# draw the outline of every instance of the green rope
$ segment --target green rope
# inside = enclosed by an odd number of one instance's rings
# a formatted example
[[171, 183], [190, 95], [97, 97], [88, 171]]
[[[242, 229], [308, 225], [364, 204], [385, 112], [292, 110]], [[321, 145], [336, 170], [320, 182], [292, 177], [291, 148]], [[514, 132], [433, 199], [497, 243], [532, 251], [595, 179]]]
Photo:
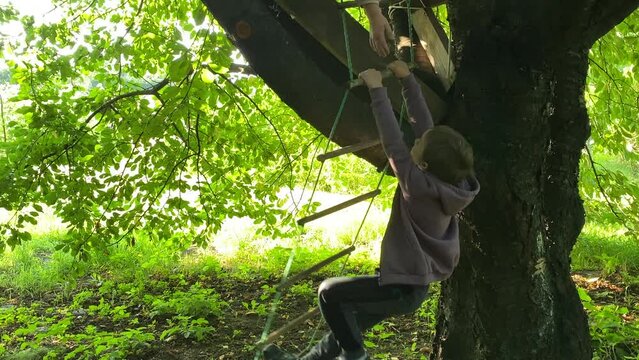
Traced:
[[[263, 341], [268, 335], [273, 323], [283, 291], [277, 290], [272, 302], [271, 309], [261, 336], [259, 341]], [[334, 120], [329, 134], [327, 143], [325, 148], [325, 152], [329, 149], [338, 125], [341, 119], [350, 91], [348, 88], [344, 94]], [[343, 25], [349, 75], [349, 79], [353, 80], [354, 76], [353, 72], [352, 59], [346, 22], [345, 11], [341, 12]], [[290, 272], [298, 245], [296, 245], [290, 253], [280, 284], [285, 282]], [[324, 162], [322, 162], [318, 171], [316, 179], [314, 183], [312, 192], [308, 202], [312, 203], [324, 166]], [[258, 360], [261, 355], [261, 349], [259, 346], [255, 354], [254, 360]]]
[[352, 59], [350, 44], [349, 35], [347, 29], [346, 11], [344, 10], [340, 11], [341, 16], [343, 29], [344, 37], [345, 48], [347, 57], [347, 64], [349, 72], [349, 79], [352, 81], [354, 78]]
[[[260, 339], [262, 340], [266, 338], [274, 321], [275, 315], [280, 301], [282, 296], [282, 291], [278, 290], [275, 295], [271, 304], [271, 309], [264, 328]], [[290, 255], [285, 268], [280, 284], [283, 284], [286, 280], [290, 272], [292, 265], [296, 248], [293, 248]], [[258, 360], [261, 355], [261, 348], [257, 348], [254, 360]]]
[[[406, 0], [407, 8], [408, 27], [409, 32], [410, 48], [410, 63], [414, 65], [414, 51], [415, 53], [413, 42], [413, 32], [412, 15], [411, 0]], [[421, 46], [421, 44], [418, 45]]]
[[[345, 107], [346, 101], [350, 92], [348, 89], [344, 94], [338, 111], [335, 118], [333, 125], [329, 134], [328, 140], [324, 149], [324, 153], [326, 153], [330, 147], [334, 135], [337, 127], [341, 119], [342, 114]], [[321, 175], [324, 166], [324, 162], [321, 162], [320, 168], [318, 172], [316, 180], [315, 180], [309, 203], [311, 203], [317, 188]]]
[[[344, 9], [341, 14], [349, 77], [352, 82], [354, 76], [349, 35], [347, 29], [346, 11]], [[261, 336], [261, 341], [267, 337], [274, 320], [283, 292], [282, 290], [277, 290], [272, 302], [271, 309]], [[350, 91], [348, 88], [344, 94], [329, 134], [327, 143], [325, 149], [325, 153], [329, 149], [338, 125], [341, 119]], [[369, 203], [363, 218], [353, 239], [351, 244], [353, 247], [357, 243], [365, 222], [372, 206], [374, 197]], [[289, 275], [298, 245], [297, 243], [290, 254], [280, 283], [284, 283]], [[309, 201], [311, 204], [316, 191], [323, 168], [324, 163], [322, 161], [317, 175]], [[377, 185], [376, 190], [380, 188], [389, 164], [387, 161]], [[350, 253], [344, 260], [339, 273], [343, 275], [350, 257]], [[404, 119], [406, 107], [405, 101], [401, 109], [400, 120], [400, 127]], [[306, 349], [311, 347], [319, 327], [317, 326]], [[261, 354], [261, 348], [257, 348], [254, 360], [259, 360]], [[409, 13], [409, 19], [410, 35], [412, 40], [412, 25]], [[411, 64], [413, 61], [413, 50], [411, 46]]]

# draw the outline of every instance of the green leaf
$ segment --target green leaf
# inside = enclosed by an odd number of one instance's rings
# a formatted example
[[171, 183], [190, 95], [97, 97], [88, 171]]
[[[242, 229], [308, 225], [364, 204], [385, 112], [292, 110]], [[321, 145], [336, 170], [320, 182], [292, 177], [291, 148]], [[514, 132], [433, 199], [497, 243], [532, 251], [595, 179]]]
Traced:
[[185, 78], [191, 70], [191, 63], [189, 59], [185, 58], [180, 58], [177, 60], [172, 62], [169, 67], [169, 78], [173, 81], [179, 81]]
[[201, 72], [201, 77], [203, 82], [209, 84], [215, 82], [215, 75], [207, 69], [203, 69]]
[[194, 12], [193, 10], [193, 18], [195, 22], [197, 25], [201, 25], [204, 21], [207, 15], [207, 10], [203, 6], [199, 6]]

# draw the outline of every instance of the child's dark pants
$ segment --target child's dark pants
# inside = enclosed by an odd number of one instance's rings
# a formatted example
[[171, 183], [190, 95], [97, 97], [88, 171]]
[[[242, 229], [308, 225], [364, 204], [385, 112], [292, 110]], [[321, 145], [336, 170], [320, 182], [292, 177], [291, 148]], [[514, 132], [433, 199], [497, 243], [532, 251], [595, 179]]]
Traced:
[[359, 276], [357, 277], [348, 277], [330, 278], [321, 283], [318, 291], [319, 305], [323, 316], [331, 330], [302, 360], [315, 360], [332, 359], [340, 354], [341, 348], [349, 351], [356, 351], [363, 348], [362, 332], [390, 316], [411, 313], [418, 309], [427, 296], [429, 286], [393, 285], [380, 286], [378, 276]]

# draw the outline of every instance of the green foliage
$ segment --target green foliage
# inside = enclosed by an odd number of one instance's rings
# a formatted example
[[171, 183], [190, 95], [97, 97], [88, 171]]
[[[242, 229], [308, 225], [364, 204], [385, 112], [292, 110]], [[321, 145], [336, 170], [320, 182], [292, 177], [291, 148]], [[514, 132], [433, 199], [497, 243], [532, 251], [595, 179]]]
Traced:
[[183, 316], [179, 315], [174, 317], [171, 319], [167, 320], [169, 328], [163, 331], [160, 337], [160, 340], [169, 340], [173, 335], [178, 334], [185, 338], [185, 339], [192, 338], [198, 341], [202, 341], [206, 336], [216, 330], [212, 327], [207, 325], [210, 323], [205, 319], [201, 318], [193, 319], [189, 316]]
[[311, 281], [307, 281], [305, 282], [299, 283], [294, 285], [289, 289], [290, 293], [295, 295], [305, 297], [311, 299], [315, 297], [317, 291], [314, 287], [312, 282]]
[[585, 96], [591, 121], [592, 131], [589, 147], [594, 156], [594, 164], [586, 155], [581, 164], [581, 192], [586, 201], [587, 210], [599, 214], [617, 212], [615, 220], [634, 230], [639, 228], [639, 145], [639, 105], [637, 101], [639, 94], [639, 76], [637, 75], [639, 59], [637, 50], [639, 35], [639, 12], [635, 11], [627, 18], [594, 45], [590, 52], [590, 65]]
[[197, 244], [205, 243], [225, 219], [235, 216], [249, 216], [259, 223], [264, 234], [279, 234], [287, 228], [276, 224], [285, 214], [280, 208], [277, 193], [282, 186], [295, 186], [297, 173], [306, 162], [291, 167], [292, 158], [306, 159], [308, 148], [300, 147], [316, 134], [305, 122], [290, 120], [298, 118], [257, 78], [229, 73], [230, 63], [238, 60], [228, 39], [211, 20], [203, 4], [196, 0], [180, 2], [164, 1], [133, 3], [125, 1], [97, 4], [81, 0], [59, 3], [66, 16], [58, 23], [35, 25], [33, 19], [21, 18], [26, 34], [24, 42], [9, 38], [2, 51], [12, 71], [12, 82], [20, 88], [10, 101], [17, 105], [17, 119], [7, 122], [7, 138], [0, 142], [0, 207], [17, 212], [11, 222], [0, 225], [2, 244], [14, 246], [31, 238], [25, 226], [34, 223], [44, 204], [52, 206], [71, 230], [60, 247], [83, 259], [88, 257], [90, 248], [103, 253], [112, 242], [136, 242], [132, 231], [145, 230], [156, 239], [184, 237]]
[[60, 238], [60, 234], [49, 234], [35, 237], [33, 241], [26, 243], [10, 252], [4, 253], [0, 260], [0, 288], [5, 289], [7, 294], [15, 293], [24, 296], [38, 297], [45, 293], [58, 292], [64, 294], [68, 293], [75, 285], [74, 279], [71, 275], [75, 273], [81, 273], [85, 265], [77, 263], [71, 255], [53, 251]]
[[215, 293], [213, 289], [203, 288], [197, 283], [190, 287], [188, 291], [167, 292], [160, 298], [148, 296], [151, 303], [153, 317], [154, 316], [183, 315], [184, 316], [197, 318], [214, 317], [222, 316], [224, 307], [228, 305], [226, 302], [220, 300], [219, 294]]
[[376, 341], [380, 340], [384, 340], [392, 337], [396, 335], [394, 332], [388, 330], [385, 323], [380, 323], [375, 325], [367, 332], [366, 337], [365, 343], [366, 347], [371, 348], [376, 348]]
[[[86, 327], [84, 333], [71, 336], [66, 340], [77, 342], [78, 346], [72, 351], [65, 355], [64, 359], [90, 358], [105, 359], [113, 359], [124, 358], [128, 356], [135, 356], [140, 353], [149, 346], [150, 342], [156, 338], [153, 334], [146, 332], [146, 328], [142, 327], [129, 329], [119, 332], [115, 332], [97, 331], [95, 326], [90, 325]], [[49, 358], [53, 359], [57, 358], [57, 354], [50, 354]]]
[[268, 315], [268, 311], [267, 304], [262, 302], [259, 302], [254, 299], [253, 299], [249, 302], [242, 302], [243, 307], [246, 309], [246, 314], [249, 315], [254, 314], [259, 316], [264, 317]]
[[595, 218], [589, 217], [592, 221], [586, 225], [571, 254], [572, 264], [573, 270], [587, 270], [600, 269], [604, 276], [618, 273], [625, 276], [639, 273], [639, 243], [632, 234], [628, 234], [618, 225], [599, 225], [598, 222], [603, 222], [601, 218]]
[[242, 305], [246, 311], [245, 313], [248, 315], [254, 314], [262, 317], [266, 317], [268, 315], [270, 307], [270, 300], [276, 292], [276, 288], [274, 286], [264, 285], [262, 287], [263, 292], [259, 297], [259, 299], [251, 299], [249, 303], [249, 301], [242, 301]]
[[11, 6], [10, 5], [0, 4], [0, 23], [3, 23], [18, 19], [17, 18], [17, 11]]
[[636, 359], [639, 355], [639, 321], [629, 321], [623, 318], [629, 314], [629, 309], [625, 307], [616, 305], [596, 305], [588, 294], [584, 289], [579, 288], [579, 294], [584, 307], [589, 315], [590, 332], [596, 351], [592, 359]]

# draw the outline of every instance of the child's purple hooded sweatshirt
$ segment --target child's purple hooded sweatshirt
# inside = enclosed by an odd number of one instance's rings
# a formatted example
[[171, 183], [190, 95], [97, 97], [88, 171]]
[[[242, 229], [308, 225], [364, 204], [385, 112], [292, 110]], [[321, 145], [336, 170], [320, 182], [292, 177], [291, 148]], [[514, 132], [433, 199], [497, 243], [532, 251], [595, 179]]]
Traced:
[[[466, 207], [474, 198], [479, 190], [479, 183], [475, 177], [470, 177], [455, 186], [442, 181], [427, 171], [422, 171], [414, 162], [404, 141], [388, 97], [386, 87], [370, 89], [371, 104], [384, 150], [399, 183], [393, 201], [390, 219], [382, 243], [380, 267], [380, 285], [396, 284], [423, 285], [448, 278], [458, 262], [460, 251], [458, 221], [456, 214]], [[408, 109], [409, 120], [418, 139], [426, 130], [433, 127], [433, 120], [417, 82], [412, 74], [401, 80]]]

